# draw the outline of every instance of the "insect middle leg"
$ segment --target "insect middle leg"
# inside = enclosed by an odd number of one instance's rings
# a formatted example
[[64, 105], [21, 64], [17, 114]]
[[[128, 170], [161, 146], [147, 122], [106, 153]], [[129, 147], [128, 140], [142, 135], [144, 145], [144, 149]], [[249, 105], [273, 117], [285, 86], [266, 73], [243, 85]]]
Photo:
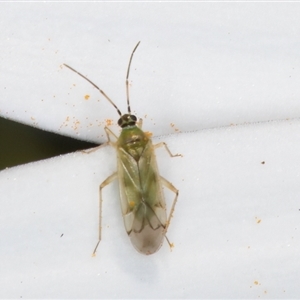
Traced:
[[164, 146], [166, 150], [170, 156], [170, 157], [174, 157], [181, 156], [182, 158], [182, 154], [172, 154], [167, 145], [165, 142], [161, 142], [153, 146], [155, 150], [156, 149], [160, 147], [163, 147]]
[[99, 244], [101, 240], [102, 224], [102, 201], [103, 203], [102, 194], [102, 189], [108, 185], [117, 178], [117, 172], [115, 172], [104, 180], [99, 187], [99, 224], [98, 233], [99, 231], [98, 241], [96, 245], [92, 255], [95, 256]]

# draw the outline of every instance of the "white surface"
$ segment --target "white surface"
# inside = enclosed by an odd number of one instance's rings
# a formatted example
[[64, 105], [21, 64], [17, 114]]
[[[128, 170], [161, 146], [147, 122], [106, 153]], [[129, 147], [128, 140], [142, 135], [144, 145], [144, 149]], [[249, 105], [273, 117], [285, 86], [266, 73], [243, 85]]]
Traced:
[[[65, 62], [87, 75], [107, 93], [125, 111], [125, 86], [124, 79], [130, 53], [138, 40], [142, 41], [133, 61], [131, 77], [131, 97], [133, 110], [142, 118], [146, 114], [144, 129], [153, 131], [155, 136], [174, 132], [171, 122], [181, 131], [198, 130], [193, 133], [182, 133], [164, 138], [173, 152], [183, 153], [184, 157], [171, 159], [160, 149], [158, 155], [161, 173], [181, 191], [168, 236], [175, 246], [171, 254], [166, 242], [159, 252], [151, 256], [140, 255], [132, 247], [123, 227], [118, 200], [117, 184], [107, 187], [104, 194], [103, 238], [96, 259], [90, 256], [97, 239], [98, 205], [98, 185], [115, 170], [115, 156], [112, 149], [105, 147], [90, 154], [76, 153], [0, 172], [1, 213], [0, 282], [2, 298], [81, 298], [127, 297], [134, 298], [188, 297], [251, 298], [295, 298], [300, 296], [298, 280], [300, 275], [299, 256], [299, 146], [300, 121], [296, 120], [265, 122], [270, 120], [299, 118], [300, 83], [298, 34], [300, 29], [298, 3], [82, 3], [75, 4], [43, 3], [19, 4], [1, 3], [1, 82], [0, 113], [9, 118], [40, 126], [45, 129], [100, 142], [105, 119], [117, 120], [116, 113], [95, 90], [74, 73], [59, 66]], [[248, 123], [242, 126], [221, 127], [239, 123]], [[86, 93], [92, 97], [87, 101], [83, 100]], [[64, 127], [67, 116], [71, 121]]]
[[171, 253], [166, 242], [157, 254], [144, 256], [136, 252], [131, 244], [123, 226], [116, 182], [104, 190], [103, 223], [103, 237], [96, 258], [90, 257], [97, 239], [98, 205], [98, 186], [115, 168], [115, 154], [109, 146], [90, 154], [76, 153], [8, 170], [0, 173], [0, 181], [6, 183], [1, 188], [2, 201], [1, 206], [1, 239], [3, 243], [0, 249], [1, 263], [1, 297], [57, 297], [86, 298], [99, 297], [138, 298], [191, 297], [218, 298], [266, 297], [270, 298], [297, 297], [300, 292], [298, 281], [300, 275], [299, 264], [299, 228], [300, 208], [298, 196], [300, 192], [299, 178], [300, 150], [299, 135], [300, 121], [288, 121], [210, 130], [165, 138], [170, 148], [184, 154], [183, 158], [171, 158], [162, 150], [158, 150], [158, 159], [162, 175], [170, 180], [180, 191], [179, 199], [170, 227], [168, 238], [176, 245]]
[[[175, 132], [174, 127], [183, 132], [240, 123], [299, 117], [300, 77], [299, 43], [300, 19], [300, 3], [121, 3], [1, 3], [1, 80], [0, 115], [49, 130], [97, 142], [104, 141], [103, 128], [106, 119], [117, 120], [117, 114], [96, 89], [77, 75], [61, 65], [66, 63], [86, 75], [97, 84], [113, 99], [123, 112], [126, 108], [125, 99], [125, 76], [130, 54], [137, 41], [142, 40], [133, 60], [131, 76], [131, 100], [133, 110], [141, 117], [145, 117], [145, 127], [159, 135]], [[84, 95], [90, 95], [89, 101], [84, 100]]]

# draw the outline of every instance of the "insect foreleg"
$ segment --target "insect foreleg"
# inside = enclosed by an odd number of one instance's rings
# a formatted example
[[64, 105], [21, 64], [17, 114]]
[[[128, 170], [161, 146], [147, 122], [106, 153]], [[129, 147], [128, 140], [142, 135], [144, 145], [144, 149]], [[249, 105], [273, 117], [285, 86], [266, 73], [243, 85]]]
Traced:
[[99, 187], [99, 230], [98, 228], [99, 232], [98, 241], [96, 245], [92, 255], [95, 256], [98, 246], [101, 240], [102, 222], [102, 201], [103, 203], [102, 194], [102, 189], [108, 185], [114, 180], [117, 178], [117, 172], [115, 172], [104, 180]]
[[153, 146], [155, 150], [156, 149], [160, 147], [164, 146], [166, 150], [169, 154], [171, 157], [183, 156], [181, 154], [177, 154], [173, 155], [169, 149], [166, 143], [164, 142], [160, 142], [162, 143], [159, 143]]
[[119, 139], [118, 138], [108, 127], [106, 127], [104, 128], [107, 136], [108, 141], [106, 142], [110, 145], [114, 147], [115, 147], [115, 144], [117, 143], [113, 142], [112, 143], [111, 137], [112, 135], [115, 140]]
[[101, 147], [108, 144], [114, 147], [115, 145], [115, 143], [111, 141], [111, 137], [112, 135], [115, 139], [119, 139], [118, 138], [108, 127], [106, 127], [104, 128], [107, 136], [108, 141], [105, 143], [101, 145], [95, 147], [91, 149], [85, 150], [81, 150], [81, 152], [88, 154], [98, 150]]
[[141, 129], [142, 129], [143, 121], [144, 120], [140, 118], [138, 122], [137, 121], [137, 126]]

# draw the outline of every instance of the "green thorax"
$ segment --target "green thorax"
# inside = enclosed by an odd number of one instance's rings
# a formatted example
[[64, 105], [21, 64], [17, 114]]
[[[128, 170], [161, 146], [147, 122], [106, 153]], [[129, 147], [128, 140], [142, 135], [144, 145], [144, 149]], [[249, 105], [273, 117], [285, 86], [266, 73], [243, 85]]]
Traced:
[[150, 139], [147, 136], [138, 126], [134, 125], [132, 126], [128, 126], [122, 129], [121, 133], [118, 139], [117, 144], [118, 148], [121, 148], [130, 155], [138, 162], [140, 158], [143, 153], [144, 149]]

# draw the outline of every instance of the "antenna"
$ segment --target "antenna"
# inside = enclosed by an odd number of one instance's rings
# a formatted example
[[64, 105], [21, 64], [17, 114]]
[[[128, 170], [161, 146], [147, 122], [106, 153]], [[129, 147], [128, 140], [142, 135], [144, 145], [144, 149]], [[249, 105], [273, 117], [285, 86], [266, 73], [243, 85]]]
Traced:
[[127, 102], [128, 114], [131, 114], [131, 111], [129, 99], [129, 85], [128, 81], [130, 70], [130, 68], [133, 56], [136, 50], [140, 43], [140, 41], [139, 41], [133, 50], [131, 54], [128, 67], [127, 71], [126, 80], [126, 88]]
[[97, 89], [98, 89], [103, 96], [115, 107], [119, 115], [122, 116], [122, 114], [119, 109], [111, 99], [105, 94], [103, 90], [102, 90], [94, 83], [86, 77], [79, 72], [74, 69], [68, 65], [66, 64], [62, 64], [71, 70], [79, 75], [90, 83]]
[[[98, 87], [98, 86], [85, 76], [68, 65], [66, 64], [62, 64], [86, 80], [96, 88], [115, 108], [120, 116], [122, 116], [122, 114], [121, 112], [114, 102], [107, 96], [103, 90]], [[140, 43], [140, 41], [139, 41], [132, 52], [129, 62], [126, 78], [126, 87], [127, 101], [128, 113], [131, 114], [131, 112], [129, 100], [129, 87], [128, 80], [130, 69], [131, 63], [133, 56], [133, 55], [137, 48]]]

